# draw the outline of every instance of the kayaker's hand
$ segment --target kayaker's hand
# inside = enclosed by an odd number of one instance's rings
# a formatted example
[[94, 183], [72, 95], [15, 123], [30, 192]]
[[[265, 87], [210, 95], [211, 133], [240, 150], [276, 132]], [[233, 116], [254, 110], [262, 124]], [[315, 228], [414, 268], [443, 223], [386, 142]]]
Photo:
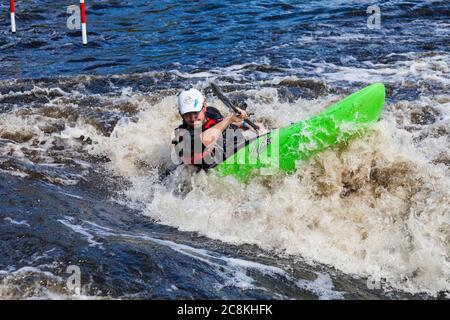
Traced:
[[240, 120], [242, 120], [248, 117], [248, 115], [246, 111], [237, 107], [236, 108], [240, 113]]

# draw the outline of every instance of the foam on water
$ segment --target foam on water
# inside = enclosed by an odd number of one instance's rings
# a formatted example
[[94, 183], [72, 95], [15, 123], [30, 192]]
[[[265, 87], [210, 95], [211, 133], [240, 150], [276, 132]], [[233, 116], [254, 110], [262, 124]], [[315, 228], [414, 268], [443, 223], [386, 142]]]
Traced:
[[82, 292], [78, 293], [74, 293], [67, 289], [66, 280], [61, 277], [56, 275], [49, 271], [43, 271], [42, 268], [46, 266], [34, 267], [30, 267], [26, 266], [16, 270], [0, 270], [0, 274], [2, 277], [0, 280], [0, 297], [3, 299], [15, 299], [38, 300], [61, 300], [65, 299], [80, 300], [86, 300], [107, 299], [110, 297], [101, 297], [93, 295], [87, 295]]
[[[317, 272], [314, 280], [299, 280], [288, 274], [290, 257], [274, 267], [244, 259], [217, 254], [191, 239], [199, 248], [175, 243], [190, 233], [175, 232], [171, 241], [143, 235], [117, 233], [119, 217], [113, 208], [78, 219], [83, 202], [96, 204], [102, 196], [123, 188], [111, 199], [141, 211], [147, 232], [147, 219], [233, 244], [255, 244], [277, 257], [287, 254], [306, 262], [326, 264], [349, 274], [352, 281], [360, 277], [389, 288], [447, 297], [450, 290], [449, 245], [450, 90], [448, 1], [383, 1], [381, 29], [372, 31], [367, 25], [369, 0], [336, 0], [310, 2], [225, 4], [209, 11], [210, 20], [199, 14], [205, 4], [192, 4], [187, 12], [183, 2], [168, 6], [142, 0], [124, 10], [108, 4], [97, 8], [91, 22], [99, 28], [86, 49], [76, 51], [76, 39], [67, 31], [53, 29], [50, 43], [48, 30], [36, 25], [57, 25], [62, 21], [57, 9], [42, 18], [39, 14], [23, 15], [21, 32], [13, 37], [6, 28], [0, 33], [0, 127], [0, 172], [20, 177], [4, 181], [2, 195], [10, 195], [19, 179], [26, 187], [18, 192], [15, 206], [4, 205], [3, 226], [7, 231], [6, 251], [4, 270], [0, 270], [0, 296], [10, 298], [71, 298], [62, 278], [54, 275], [65, 273], [50, 261], [68, 262], [60, 253], [75, 252], [77, 246], [67, 240], [44, 260], [42, 252], [29, 255], [29, 238], [43, 240], [34, 247], [54, 244], [54, 231], [61, 229], [88, 242], [87, 251], [106, 252], [112, 242], [114, 263], [127, 256], [128, 243], [117, 247], [114, 238], [141, 240], [172, 248], [171, 254], [183, 254], [185, 259], [197, 259], [219, 275], [223, 267], [226, 273], [218, 283], [245, 289], [257, 287], [252, 271], [283, 278], [320, 298], [342, 298], [328, 275]], [[181, 167], [173, 171], [170, 146], [172, 130], [181, 122], [175, 107], [177, 91], [193, 85], [205, 92], [212, 80], [234, 99], [244, 99], [251, 113], [268, 128], [277, 128], [314, 115], [344, 95], [375, 81], [386, 83], [387, 103], [380, 122], [362, 137], [300, 164], [294, 175], [256, 177], [246, 186], [229, 177], [221, 178]], [[48, 187], [64, 200], [58, 208], [42, 207], [39, 197]], [[165, 290], [186, 291], [171, 277], [156, 297], [164, 296]], [[99, 276], [99, 283], [119, 279], [125, 283], [142, 281], [141, 277], [126, 274], [123, 279]], [[53, 224], [35, 226], [40, 209], [51, 215]], [[24, 1], [21, 11], [37, 13], [38, 0]], [[142, 22], [126, 29], [122, 23], [132, 15]], [[35, 182], [48, 182], [33, 195], [26, 192]], [[111, 261], [93, 254], [93, 264], [103, 266]], [[221, 103], [209, 95], [209, 103], [228, 113]], [[127, 216], [126, 227], [135, 229], [134, 217]], [[65, 8], [63, 1], [51, 0], [53, 7]], [[118, 291], [135, 290], [133, 286], [118, 286]], [[203, 282], [192, 283], [193, 290], [204, 286]], [[167, 297], [190, 297], [185, 292]], [[158, 259], [159, 254], [147, 253], [147, 257]], [[72, 219], [65, 212], [75, 208]], [[350, 291], [361, 289], [352, 283]], [[44, 235], [33, 232], [51, 230]], [[109, 36], [118, 41], [106, 41]]]
[[4, 221], [8, 222], [12, 224], [19, 225], [23, 225], [29, 227], [30, 227], [30, 226], [27, 221], [23, 220], [24, 221], [17, 221], [15, 220], [10, 217], [6, 217], [5, 219], [4, 217]]
[[90, 246], [97, 246], [101, 249], [103, 249], [102, 243], [99, 242], [94, 240], [95, 236], [91, 234], [88, 230], [79, 225], [76, 224], [72, 224], [70, 221], [66, 220], [57, 220], [61, 223], [76, 233], [80, 234], [85, 237]]
[[[76, 117], [70, 112], [78, 112], [80, 104], [87, 98], [80, 85], [69, 93], [60, 89], [44, 89], [37, 87], [29, 91], [2, 94], [3, 99], [21, 99], [25, 96], [47, 95], [51, 99], [35, 110], [17, 107], [0, 115], [0, 143], [2, 171], [26, 177], [40, 171], [45, 173], [43, 180], [59, 184], [77, 184], [95, 164], [84, 157], [85, 152], [97, 159], [103, 157], [109, 160], [102, 165], [114, 176], [121, 176], [131, 183], [114, 200], [140, 210], [151, 219], [186, 231], [194, 231], [212, 238], [235, 244], [255, 244], [276, 254], [287, 253], [315, 262], [324, 263], [357, 277], [376, 277], [386, 286], [414, 293], [424, 292], [433, 295], [450, 290], [449, 255], [449, 165], [450, 161], [449, 120], [450, 97], [444, 89], [449, 87], [448, 55], [406, 53], [384, 58], [384, 62], [361, 61], [365, 68], [350, 65], [357, 60], [351, 57], [344, 58], [344, 66], [322, 61], [292, 61], [292, 75], [281, 69], [269, 75], [252, 70], [261, 67], [256, 64], [243, 64], [191, 74], [171, 71], [172, 76], [185, 79], [205, 90], [211, 80], [226, 86], [229, 78], [237, 82], [238, 94], [245, 97], [248, 110], [268, 128], [277, 128], [316, 114], [341, 97], [336, 91], [328, 90], [340, 82], [352, 87], [352, 81], [367, 83], [382, 80], [392, 87], [414, 87], [420, 93], [416, 101], [395, 99], [388, 88], [388, 102], [379, 122], [365, 135], [340, 148], [326, 151], [299, 166], [295, 174], [287, 176], [278, 175], [255, 178], [247, 185], [240, 184], [231, 177], [221, 178], [203, 173], [196, 174], [186, 167], [180, 167], [163, 179], [168, 170], [173, 168], [170, 145], [173, 129], [181, 122], [176, 109], [175, 89], [143, 95], [126, 86], [111, 96], [97, 94], [90, 97], [97, 104], [124, 106], [136, 111], [121, 115], [110, 132], [87, 116]], [[316, 98], [285, 98], [282, 86], [301, 87], [303, 79], [294, 74], [321, 73], [327, 82], [314, 78], [308, 80], [311, 87], [317, 86]], [[89, 231], [65, 220], [59, 220], [68, 228], [86, 237], [92, 247], [102, 246]], [[226, 107], [215, 98], [208, 96], [208, 102], [226, 113]], [[326, 291], [329, 286], [324, 279], [316, 284]], [[115, 79], [139, 78], [139, 75], [111, 77]], [[12, 217], [5, 222], [27, 224]], [[79, 170], [66, 174], [74, 164]], [[111, 110], [97, 106], [94, 112]], [[270, 60], [264, 60], [264, 68], [270, 67]], [[70, 198], [81, 199], [76, 195], [65, 192]], [[364, 76], [357, 75], [363, 69]], [[258, 73], [257, 80], [251, 80]]]
[[[342, 299], [345, 293], [334, 290], [334, 285], [330, 277], [326, 274], [316, 273], [316, 280], [296, 280], [287, 272], [281, 268], [243, 259], [230, 257], [208, 250], [153, 237], [145, 234], [136, 234], [126, 233], [118, 234], [107, 228], [85, 221], [89, 225], [94, 229], [89, 229], [88, 233], [95, 233], [102, 236], [123, 237], [121, 238], [136, 239], [156, 243], [160, 245], [168, 247], [176, 252], [198, 261], [215, 269], [220, 277], [224, 280], [223, 284], [216, 283], [216, 289], [221, 289], [221, 287], [236, 287], [245, 290], [253, 289], [266, 290], [264, 287], [257, 286], [254, 278], [250, 275], [250, 271], [256, 271], [263, 275], [271, 277], [280, 277], [285, 278], [295, 284], [298, 288], [306, 290], [315, 294], [321, 299]], [[85, 227], [77, 226], [78, 231], [80, 228], [86, 231]], [[172, 286], [169, 290], [178, 290]], [[287, 298], [280, 295], [279, 298]]]
[[[423, 80], [423, 93], [417, 101], [395, 101], [387, 105], [378, 124], [364, 136], [339, 149], [329, 150], [300, 165], [295, 174], [288, 176], [270, 176], [255, 178], [247, 185], [242, 185], [230, 177], [222, 178], [202, 173], [197, 174], [181, 166], [165, 179], [160, 178], [172, 167], [170, 143], [173, 130], [180, 122], [176, 107], [176, 96], [169, 92], [147, 96], [125, 87], [112, 97], [95, 95], [95, 100], [105, 104], [135, 106], [136, 113], [120, 117], [111, 132], [101, 129], [87, 117], [55, 117], [51, 108], [56, 106], [75, 111], [79, 105], [60, 100], [68, 96], [81, 101], [86, 97], [76, 89], [69, 93], [58, 90], [55, 98], [43, 105], [49, 109], [28, 110], [16, 109], [0, 115], [3, 170], [10, 168], [12, 158], [20, 170], [10, 170], [11, 174], [28, 175], [35, 169], [51, 172], [44, 180], [54, 183], [75, 184], [83, 179], [84, 171], [93, 166], [82, 155], [86, 152], [95, 157], [106, 157], [109, 161], [103, 165], [115, 176], [125, 177], [131, 183], [116, 200], [138, 209], [153, 220], [187, 231], [195, 231], [212, 238], [235, 244], [252, 243], [276, 253], [285, 252], [316, 262], [324, 263], [361, 278], [375, 274], [389, 286], [414, 293], [424, 292], [433, 295], [449, 289], [449, 170], [449, 96], [445, 91], [430, 95], [426, 88], [430, 81], [445, 89], [448, 85], [448, 55], [419, 55], [411, 53], [391, 63], [366, 63], [368, 77], [355, 77], [356, 68], [337, 66], [331, 63], [315, 62], [304, 64], [304, 68], [320, 68], [331, 83], [353, 79], [370, 82], [382, 78], [393, 85], [406, 85], [407, 81]], [[278, 87], [291, 83], [301, 84], [302, 78], [274, 73], [272, 78], [263, 75], [250, 90], [241, 84], [239, 94], [245, 96], [248, 109], [269, 128], [277, 128], [314, 115], [339, 98], [338, 94], [327, 94], [327, 85], [315, 78], [325, 93], [314, 99], [284, 99]], [[209, 82], [226, 75], [237, 81], [249, 81], [248, 69], [254, 64], [236, 65], [199, 74], [178, 76], [195, 80], [198, 87], [205, 89]], [[92, 246], [102, 246], [89, 234], [66, 221], [64, 225], [87, 237]], [[208, 102], [226, 113], [225, 106], [210, 96]], [[80, 170], [69, 175], [64, 171], [75, 163]], [[65, 148], [60, 154], [53, 150], [55, 146]]]
[[[229, 177], [221, 178], [203, 173], [195, 174], [180, 166], [168, 179], [161, 182], [155, 174], [170, 163], [170, 151], [167, 147], [174, 127], [180, 122], [175, 109], [176, 97], [171, 95], [155, 105], [144, 105], [136, 123], [118, 123], [110, 138], [104, 138], [92, 147], [91, 152], [106, 154], [112, 161], [108, 164], [111, 170], [128, 178], [133, 184], [122, 193], [122, 201], [141, 210], [152, 219], [185, 231], [195, 231], [212, 238], [235, 244], [252, 243], [266, 249], [298, 255], [312, 262], [325, 263], [357, 277], [369, 277], [375, 274], [384, 285], [413, 293], [423, 292], [433, 295], [450, 289], [449, 246], [449, 223], [450, 181], [445, 159], [448, 155], [448, 109], [445, 104], [426, 98], [415, 103], [401, 101], [387, 106], [381, 120], [363, 137], [353, 140], [346, 147], [327, 151], [300, 165], [295, 174], [287, 176], [274, 176], [255, 178], [246, 186]], [[310, 116], [337, 99], [333, 95], [315, 100], [299, 99], [292, 103], [280, 101], [275, 89], [262, 89], [247, 93], [254, 98], [246, 100], [251, 110], [275, 128]], [[434, 114], [430, 124], [420, 122], [413, 114], [420, 111], [421, 105], [427, 105]], [[215, 105], [222, 106], [216, 101], [210, 101]]]
[[336, 64], [332, 62], [319, 61], [315, 60], [306, 61], [296, 58], [291, 60], [290, 65], [298, 69], [298, 73], [321, 73], [323, 77], [329, 81], [343, 83], [341, 82], [351, 83], [356, 82], [371, 83], [375, 82], [394, 83], [404, 86], [410, 86], [420, 81], [434, 82], [445, 87], [450, 86], [450, 56], [446, 53], [442, 52], [430, 53], [422, 53], [410, 52], [408, 53], [397, 53], [388, 55], [383, 59], [387, 60], [392, 59], [392, 62], [380, 62], [374, 63], [370, 61], [361, 61], [361, 64], [356, 65], [351, 62], [356, 62], [350, 57], [341, 59], [340, 64]]

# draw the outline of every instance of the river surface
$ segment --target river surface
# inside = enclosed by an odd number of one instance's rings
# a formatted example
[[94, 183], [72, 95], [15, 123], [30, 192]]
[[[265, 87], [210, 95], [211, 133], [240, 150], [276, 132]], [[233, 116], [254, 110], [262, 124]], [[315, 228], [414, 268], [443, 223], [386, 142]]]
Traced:
[[[7, 1], [0, 3], [0, 299], [417, 299], [450, 298], [450, 45], [449, 1], [181, 1], [86, 1], [88, 46], [82, 47], [80, 31], [67, 29], [69, 1], [51, 0], [15, 1], [17, 33], [11, 35]], [[299, 164], [294, 174], [255, 177], [247, 184], [182, 167], [172, 171], [170, 139], [174, 128], [181, 122], [176, 105], [178, 91], [194, 86], [206, 93], [208, 104], [228, 112], [208, 87], [211, 82], [217, 83], [228, 96], [254, 114], [253, 118], [272, 130], [312, 116], [343, 97], [376, 81], [386, 85], [386, 103], [380, 119], [365, 135]], [[371, 19], [373, 4], [379, 7], [381, 20]]]

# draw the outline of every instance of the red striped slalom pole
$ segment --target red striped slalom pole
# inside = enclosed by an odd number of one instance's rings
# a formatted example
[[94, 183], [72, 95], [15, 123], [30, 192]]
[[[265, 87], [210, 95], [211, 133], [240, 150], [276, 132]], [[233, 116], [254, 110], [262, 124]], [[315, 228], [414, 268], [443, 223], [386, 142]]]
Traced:
[[12, 33], [15, 33], [16, 31], [15, 15], [14, 4], [14, 0], [10, 0], [10, 9], [11, 25], [11, 29]]
[[80, 9], [81, 19], [82, 37], [82, 41], [83, 45], [87, 45], [87, 35], [86, 22], [85, 5], [84, 0], [80, 0]]

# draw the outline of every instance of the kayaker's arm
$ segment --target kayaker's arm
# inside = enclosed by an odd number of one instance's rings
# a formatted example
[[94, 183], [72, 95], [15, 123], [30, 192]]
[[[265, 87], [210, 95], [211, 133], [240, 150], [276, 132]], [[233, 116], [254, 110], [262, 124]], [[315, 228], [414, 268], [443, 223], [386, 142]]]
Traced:
[[244, 130], [248, 128], [246, 127], [244, 127], [244, 121], [246, 120], [240, 120], [242, 121], [233, 122], [232, 124], [236, 126], [239, 129], [244, 129]]
[[217, 140], [221, 137], [222, 133], [230, 124], [240, 122], [242, 123], [242, 118], [239, 117], [233, 114], [229, 114], [231, 115], [226, 116], [223, 120], [214, 126], [204, 131], [201, 135], [201, 139], [204, 146], [209, 147], [215, 144]]

